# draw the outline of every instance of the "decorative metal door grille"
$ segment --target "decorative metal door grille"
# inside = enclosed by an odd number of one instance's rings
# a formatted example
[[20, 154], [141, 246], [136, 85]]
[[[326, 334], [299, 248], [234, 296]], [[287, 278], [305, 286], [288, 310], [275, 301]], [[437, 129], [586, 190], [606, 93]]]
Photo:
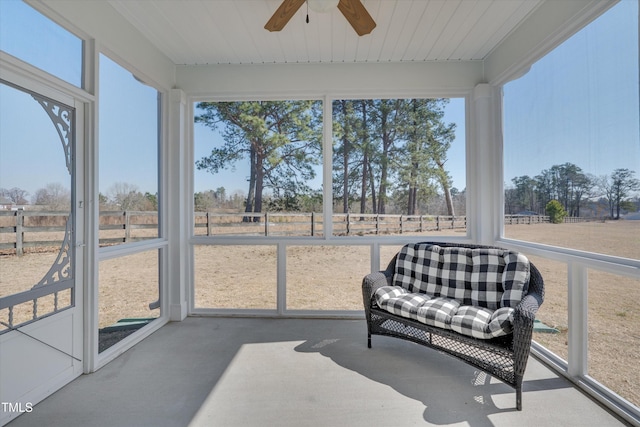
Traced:
[[[74, 255], [73, 235], [74, 231], [74, 215], [72, 207], [70, 212], [67, 216], [63, 241], [55, 260], [45, 275], [29, 290], [8, 295], [0, 298], [0, 334], [2, 334], [38, 320], [52, 315], [75, 305]], [[73, 158], [75, 115], [75, 109], [43, 96], [14, 86], [2, 80], [3, 83], [30, 94], [35, 101], [44, 109], [56, 130], [64, 151], [66, 165], [72, 185], [71, 198], [71, 206], [74, 206], [74, 199], [73, 184], [74, 180], [73, 167]], [[22, 306], [23, 311], [25, 303], [31, 306], [31, 312], [27, 319], [23, 313], [16, 320], [16, 307]], [[43, 307], [39, 303], [44, 298], [53, 295], [53, 302]], [[68, 292], [69, 296], [62, 301], [59, 297], [62, 292]]]

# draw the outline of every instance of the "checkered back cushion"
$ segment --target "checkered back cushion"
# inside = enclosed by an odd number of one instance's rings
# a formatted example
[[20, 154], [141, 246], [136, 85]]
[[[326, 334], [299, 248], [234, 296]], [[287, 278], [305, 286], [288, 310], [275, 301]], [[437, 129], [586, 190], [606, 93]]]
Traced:
[[426, 293], [430, 295], [436, 295], [441, 287], [438, 277], [440, 266], [440, 262], [439, 247], [425, 244], [407, 244], [399, 252], [396, 262], [393, 283], [396, 286], [400, 286], [413, 293]]
[[393, 284], [404, 288], [413, 293], [425, 293], [435, 297], [444, 297], [454, 299], [462, 304], [488, 308], [493, 310], [503, 307], [515, 307], [520, 301], [526, 291], [525, 287], [529, 278], [529, 262], [523, 255], [506, 250], [485, 248], [475, 249], [460, 247], [444, 247], [426, 244], [409, 244], [402, 248], [397, 258]]
[[486, 308], [495, 309], [499, 308], [504, 291], [503, 276], [505, 268], [505, 251], [497, 249], [471, 249], [473, 262], [472, 285], [471, 297], [472, 305]]
[[515, 308], [523, 298], [527, 291], [527, 287], [530, 276], [530, 271], [529, 260], [523, 255], [519, 253], [509, 251], [504, 254], [505, 264], [502, 280], [504, 291], [501, 300], [500, 307], [510, 307]]
[[473, 262], [471, 251], [464, 248], [442, 248], [438, 246], [433, 246], [432, 249], [438, 251], [442, 262], [438, 277], [441, 285], [438, 296], [449, 298], [460, 302], [465, 305], [469, 305], [473, 304], [472, 298]]

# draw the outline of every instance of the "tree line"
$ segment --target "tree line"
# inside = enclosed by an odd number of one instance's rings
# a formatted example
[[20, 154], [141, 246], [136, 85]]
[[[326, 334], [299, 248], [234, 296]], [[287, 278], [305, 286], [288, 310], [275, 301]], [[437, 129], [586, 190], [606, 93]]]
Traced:
[[[110, 210], [158, 211], [158, 200], [157, 193], [153, 194], [148, 192], [142, 193], [136, 185], [122, 182], [116, 182], [105, 193], [107, 194], [99, 193], [100, 211]], [[29, 201], [29, 192], [23, 189], [16, 187], [9, 189], [0, 188], [0, 196], [7, 199], [16, 205], [34, 205], [46, 207], [46, 209], [63, 211], [70, 209], [71, 199], [71, 190], [58, 183], [50, 183], [36, 191]]]
[[[444, 123], [444, 111], [449, 99], [381, 99], [377, 100], [340, 100], [333, 103], [333, 179], [334, 211], [362, 213], [457, 214], [465, 215], [464, 193], [452, 187], [452, 178], [446, 169], [447, 153], [455, 137], [455, 123]], [[247, 190], [244, 206], [245, 212], [261, 212], [265, 210], [310, 210], [314, 206], [322, 206], [321, 190], [310, 188], [307, 183], [315, 177], [322, 159], [322, 104], [318, 101], [253, 101], [249, 102], [198, 102], [195, 121], [219, 133], [224, 141], [220, 146], [212, 147], [210, 154], [197, 160], [196, 168], [215, 174], [224, 169], [234, 169], [236, 165], [248, 162]], [[195, 194], [196, 206], [206, 207], [205, 199], [213, 203], [225, 201], [218, 190]]]
[[99, 203], [101, 211], [115, 210], [128, 211], [158, 211], [158, 197], [157, 193], [141, 192], [137, 185], [124, 182], [116, 182], [106, 190], [106, 194], [99, 192]]
[[[444, 123], [444, 111], [449, 99], [382, 99], [378, 100], [341, 100], [334, 103], [333, 114], [335, 146], [333, 160], [333, 194], [341, 195], [342, 212], [403, 213], [410, 215], [440, 212], [425, 212], [429, 202], [438, 198], [443, 199], [447, 215], [456, 215], [453, 197], [458, 191], [452, 189], [452, 179], [445, 167], [448, 151], [455, 137], [455, 123]], [[351, 209], [355, 201], [357, 209]]]
[[52, 210], [68, 210], [71, 202], [71, 191], [59, 183], [50, 183], [45, 186], [36, 190], [32, 197], [29, 199], [29, 192], [18, 187], [14, 187], [9, 189], [4, 188], [0, 188], [0, 197], [7, 199], [15, 205], [28, 205], [28, 204], [44, 206]]
[[572, 163], [566, 163], [559, 165], [555, 165], [533, 177], [526, 175], [515, 177], [511, 180], [512, 186], [505, 189], [505, 214], [515, 214], [523, 211], [537, 213], [543, 213], [549, 203], [554, 200], [560, 204], [569, 216], [605, 216], [596, 211], [599, 206], [605, 206], [609, 217], [619, 219], [622, 211], [636, 211], [640, 205], [636, 191], [640, 190], [640, 181], [634, 177], [635, 171], [624, 168], [615, 169], [610, 175], [596, 176], [585, 172], [578, 166]]

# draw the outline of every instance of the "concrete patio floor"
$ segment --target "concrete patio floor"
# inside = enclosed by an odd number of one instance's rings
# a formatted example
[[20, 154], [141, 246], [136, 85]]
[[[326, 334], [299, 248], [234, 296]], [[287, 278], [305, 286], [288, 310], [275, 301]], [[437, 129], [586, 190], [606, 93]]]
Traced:
[[152, 427], [241, 426], [478, 426], [482, 427], [515, 426], [619, 426], [625, 424], [535, 359], [530, 359], [525, 377], [522, 412], [515, 410], [515, 390], [453, 358], [402, 340], [373, 336], [373, 349], [366, 348], [366, 327], [363, 320], [188, 318], [182, 322], [168, 324], [94, 374], [82, 376], [10, 423], [10, 427], [35, 426], [61, 427], [136, 426]]

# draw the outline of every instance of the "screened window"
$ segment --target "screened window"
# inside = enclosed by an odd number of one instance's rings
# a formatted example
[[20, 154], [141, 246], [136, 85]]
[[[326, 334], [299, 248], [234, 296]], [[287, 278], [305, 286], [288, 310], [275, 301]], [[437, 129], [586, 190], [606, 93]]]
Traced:
[[101, 260], [99, 264], [99, 304], [98, 308], [99, 338], [99, 352], [102, 352], [155, 319], [160, 315], [158, 308], [159, 304], [158, 284], [160, 280], [161, 248], [106, 260]]
[[367, 99], [361, 100], [336, 100], [333, 104], [333, 187], [334, 235], [400, 234], [448, 234], [464, 231], [466, 227], [464, 111], [464, 99]]
[[[585, 373], [635, 405], [640, 402], [640, 396], [630, 384], [638, 384], [638, 375], [632, 361], [635, 357], [624, 349], [634, 348], [639, 324], [638, 278], [601, 271], [597, 261], [590, 265], [588, 260], [601, 258], [601, 254], [619, 257], [607, 265], [614, 270], [640, 258], [640, 122], [638, 51], [638, 2], [623, 0], [536, 63], [525, 76], [504, 86], [504, 109], [505, 237], [549, 245], [552, 252], [565, 248], [596, 253], [585, 255], [585, 261], [569, 263], [530, 257], [543, 275], [545, 283], [545, 300], [536, 317], [552, 333], [534, 332], [534, 339], [560, 357], [569, 360], [572, 349], [581, 352], [581, 347], [573, 347], [568, 335], [572, 331], [580, 338], [579, 328], [575, 328], [569, 315], [572, 309], [587, 309], [587, 368]], [[586, 307], [576, 307], [576, 296], [582, 290], [586, 296]], [[611, 349], [616, 349], [616, 357], [611, 357]]]
[[159, 153], [159, 95], [157, 90], [143, 83], [129, 72], [104, 55], [100, 55], [99, 138], [99, 164], [100, 240], [101, 246], [133, 242], [158, 237], [159, 233], [158, 211]]
[[[104, 351], [160, 316], [160, 285], [162, 278], [163, 242], [154, 242], [151, 249], [130, 244], [160, 237], [159, 202], [160, 197], [159, 180], [160, 142], [159, 131], [160, 93], [102, 53], [100, 57], [99, 106], [99, 245], [99, 281], [98, 285], [99, 317], [99, 353]], [[120, 244], [125, 252], [113, 257], [108, 247]]]
[[194, 249], [194, 308], [219, 309], [234, 309], [275, 310], [277, 306], [277, 247], [270, 245], [196, 245]]
[[504, 148], [506, 237], [636, 259], [640, 258], [640, 151], [638, 43], [638, 2], [622, 1], [535, 64], [527, 74], [504, 86]]
[[83, 41], [41, 14], [21, 0], [1, 0], [0, 5], [0, 46], [1, 50], [49, 73], [78, 87], [82, 87], [82, 77]]
[[322, 105], [320, 101], [293, 100], [289, 101], [201, 102], [195, 104], [195, 168], [194, 179], [195, 235], [317, 236], [322, 234]]

